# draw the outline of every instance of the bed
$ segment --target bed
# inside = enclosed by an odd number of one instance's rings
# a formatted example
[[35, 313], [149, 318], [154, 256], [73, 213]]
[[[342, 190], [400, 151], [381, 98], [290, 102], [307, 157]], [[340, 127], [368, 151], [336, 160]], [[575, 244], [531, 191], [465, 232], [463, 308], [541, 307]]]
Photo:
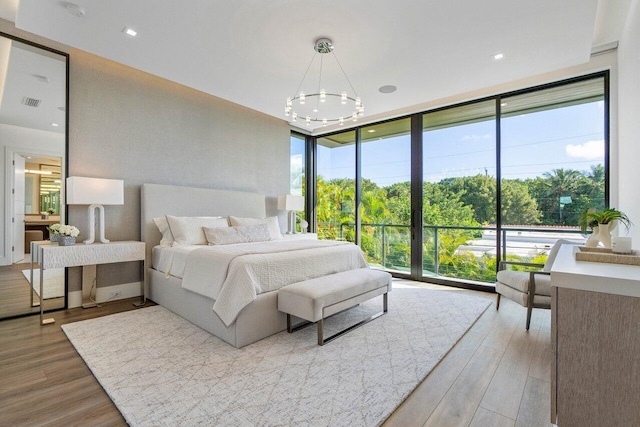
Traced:
[[[208, 256], [227, 256], [221, 248], [206, 246], [195, 248], [187, 247], [169, 248], [176, 261], [172, 271], [161, 262], [163, 248], [158, 247], [162, 236], [152, 219], [168, 215], [188, 217], [207, 216], [265, 218], [265, 195], [249, 192], [151, 184], [143, 184], [141, 191], [141, 234], [146, 246], [147, 266], [147, 297], [236, 347], [239, 348], [286, 329], [286, 315], [277, 310], [277, 289], [281, 286], [306, 278], [367, 266], [359, 249], [353, 245], [337, 242], [290, 240], [232, 245], [241, 248], [246, 247], [246, 253], [234, 258], [227, 270], [211, 267], [204, 273], [188, 274], [200, 258], [200, 268], [206, 268]], [[211, 285], [208, 278], [218, 283], [216, 292], [207, 292]], [[254, 277], [263, 274], [267, 279]], [[245, 289], [243, 293], [236, 289]]]

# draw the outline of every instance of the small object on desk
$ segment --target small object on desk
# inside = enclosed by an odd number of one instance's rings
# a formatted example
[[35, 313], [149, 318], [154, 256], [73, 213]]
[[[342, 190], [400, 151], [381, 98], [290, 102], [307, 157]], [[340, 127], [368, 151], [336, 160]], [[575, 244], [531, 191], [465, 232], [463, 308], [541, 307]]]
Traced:
[[611, 248], [613, 253], [620, 254], [632, 254], [632, 237], [624, 237], [612, 236], [612, 246]]
[[632, 250], [630, 254], [622, 254], [614, 253], [612, 249], [604, 248], [595, 248], [579, 246], [576, 246], [574, 250], [575, 252], [575, 259], [578, 261], [582, 261], [606, 263], [640, 266], [640, 256], [637, 251]]

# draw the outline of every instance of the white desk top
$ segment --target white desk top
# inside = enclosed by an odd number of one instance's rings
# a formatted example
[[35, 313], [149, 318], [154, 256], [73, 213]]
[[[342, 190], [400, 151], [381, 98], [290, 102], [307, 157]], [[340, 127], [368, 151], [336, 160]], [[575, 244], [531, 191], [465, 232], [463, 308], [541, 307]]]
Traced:
[[635, 297], [640, 297], [640, 266], [636, 266], [582, 261], [576, 261], [575, 254], [577, 246], [563, 244], [551, 269], [551, 278], [552, 286]]

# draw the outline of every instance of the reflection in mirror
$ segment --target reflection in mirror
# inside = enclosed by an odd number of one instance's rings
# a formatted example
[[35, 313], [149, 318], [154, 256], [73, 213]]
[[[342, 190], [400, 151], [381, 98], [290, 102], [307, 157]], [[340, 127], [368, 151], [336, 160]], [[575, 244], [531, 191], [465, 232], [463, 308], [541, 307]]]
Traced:
[[0, 194], [3, 208], [0, 214], [0, 318], [10, 317], [39, 312], [41, 301], [45, 310], [65, 308], [65, 278], [64, 269], [52, 269], [44, 271], [44, 287], [41, 299], [39, 285], [39, 267], [34, 257], [33, 280], [31, 276], [32, 255], [30, 243], [44, 241], [49, 238], [48, 226], [62, 222], [65, 216], [64, 187], [61, 183], [66, 175], [65, 166], [66, 148], [67, 56], [7, 37], [0, 36], [0, 172], [4, 178]]

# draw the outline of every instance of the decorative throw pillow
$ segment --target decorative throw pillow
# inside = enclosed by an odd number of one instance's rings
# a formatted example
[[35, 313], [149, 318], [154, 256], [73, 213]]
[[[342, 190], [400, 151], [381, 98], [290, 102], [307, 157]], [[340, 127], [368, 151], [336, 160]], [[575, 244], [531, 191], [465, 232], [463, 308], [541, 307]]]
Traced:
[[204, 245], [208, 244], [203, 227], [228, 227], [228, 222], [226, 218], [220, 217], [178, 217], [167, 215], [166, 217], [172, 234], [175, 240], [173, 245]]
[[256, 224], [256, 225], [221, 227], [216, 227], [212, 228], [208, 227], [204, 227], [204, 232], [209, 243], [209, 245], [223, 245], [239, 243], [262, 242], [271, 240], [271, 238], [267, 224]]
[[271, 240], [278, 240], [283, 238], [280, 229], [279, 225], [278, 218], [274, 216], [262, 219], [256, 218], [243, 218], [239, 217], [229, 216], [229, 221], [231, 226], [241, 226], [261, 224], [267, 224], [271, 238]]
[[174, 238], [169, 227], [166, 217], [161, 217], [153, 218], [154, 223], [157, 227], [162, 235], [162, 238], [160, 242], [160, 246], [170, 246], [174, 243]]

